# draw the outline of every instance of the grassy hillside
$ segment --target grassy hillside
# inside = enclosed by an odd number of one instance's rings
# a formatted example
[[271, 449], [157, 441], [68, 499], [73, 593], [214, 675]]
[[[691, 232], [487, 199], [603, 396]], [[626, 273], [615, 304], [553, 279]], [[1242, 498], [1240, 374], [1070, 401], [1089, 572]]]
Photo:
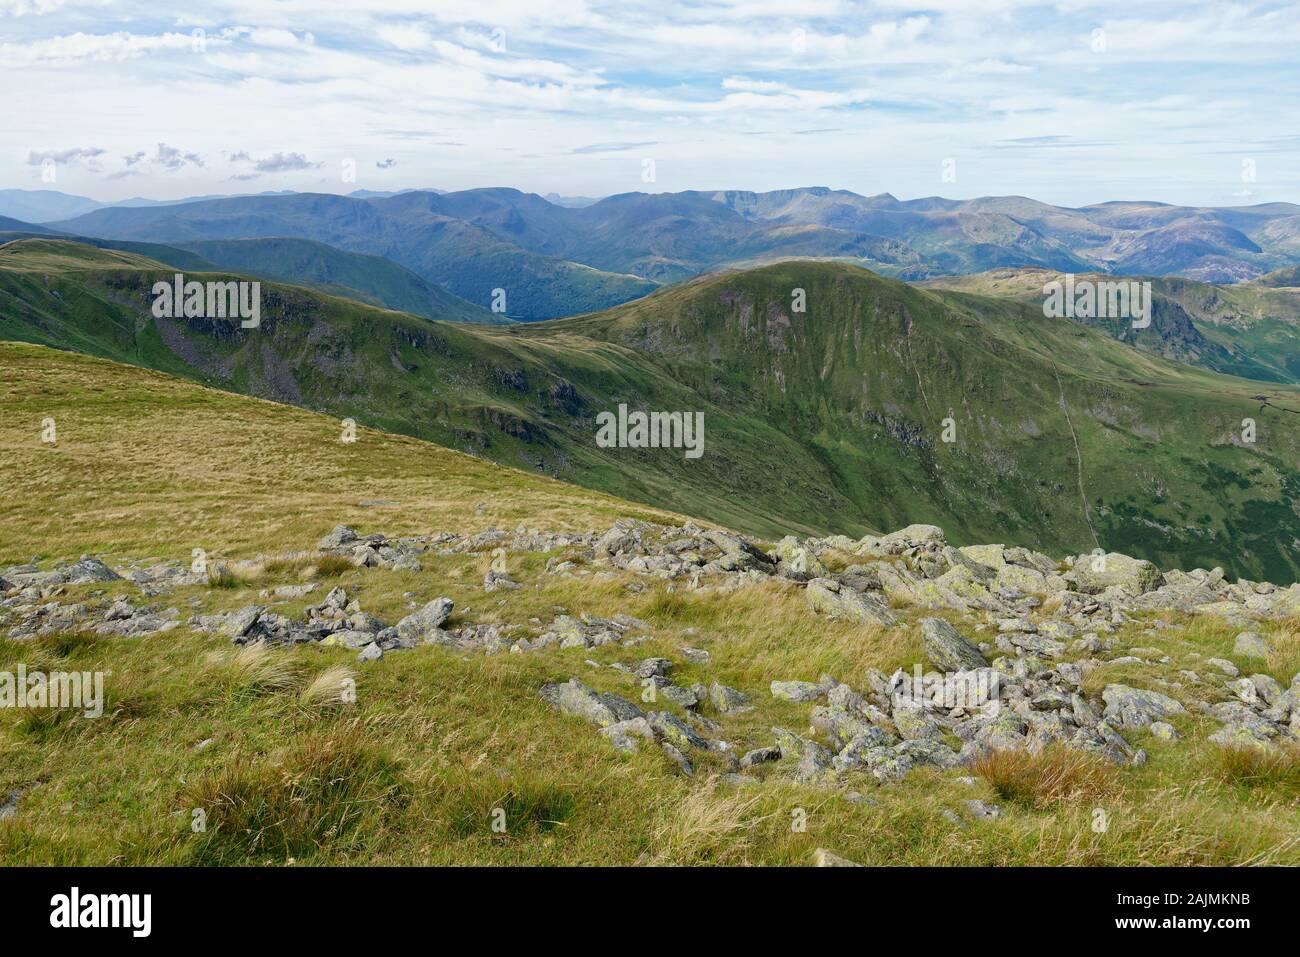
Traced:
[[[339, 443], [330, 417], [204, 388], [150, 371], [37, 346], [0, 343], [0, 471], [4, 541], [0, 564], [90, 553], [147, 568], [151, 557], [186, 560], [195, 546], [237, 569], [219, 584], [183, 584], [154, 596], [125, 581], [59, 586], [50, 599], [100, 611], [116, 600], [183, 609], [179, 628], [131, 638], [63, 628], [33, 639], [0, 638], [0, 668], [106, 672], [104, 715], [89, 720], [76, 711], [5, 708], [0, 714], [0, 793], [13, 803], [0, 825], [0, 862], [7, 865], [722, 864], [805, 865], [821, 847], [863, 864], [1020, 865], [1296, 864], [1295, 764], [1222, 752], [1203, 740], [1215, 723], [1191, 709], [1173, 719], [1182, 741], [1126, 730], [1148, 759], [1124, 768], [1083, 753], [1056, 749], [964, 767], [920, 767], [896, 783], [880, 784], [864, 772], [835, 785], [797, 779], [783, 761], [728, 778], [723, 754], [692, 748], [693, 776], [652, 745], [624, 755], [582, 721], [546, 705], [538, 689], [577, 674], [594, 688], [689, 717], [665, 696], [648, 704], [632, 668], [653, 655], [671, 659], [678, 686], [719, 681], [750, 696], [751, 710], [724, 716], [704, 706], [736, 753], [771, 743], [773, 725], [804, 729], [810, 707], [771, 695], [769, 682], [830, 674], [864, 688], [873, 668], [888, 672], [924, 658], [914, 610], [899, 609], [896, 627], [853, 624], [812, 615], [799, 588], [782, 580], [702, 591], [613, 568], [576, 576], [547, 574], [548, 562], [572, 551], [510, 552], [510, 573], [526, 587], [486, 595], [479, 583], [493, 558], [487, 551], [425, 552], [420, 571], [327, 564], [310, 547], [338, 521], [385, 533], [480, 532], [492, 525], [601, 530], [619, 516], [652, 516], [640, 507], [398, 436], [361, 429], [356, 444]], [[438, 595], [455, 601], [454, 625], [549, 621], [558, 613], [637, 616], [648, 637], [643, 643], [488, 655], [428, 644], [358, 665], [355, 651], [315, 642], [289, 648], [235, 648], [227, 636], [200, 632], [184, 619], [262, 604], [294, 617], [336, 585], [388, 622]], [[1114, 633], [1113, 658], [1156, 642], [1172, 656], [1165, 667], [1101, 661], [1087, 682], [1092, 696], [1108, 681], [1161, 682], [1210, 655], [1235, 658], [1231, 628], [1166, 614], [1157, 635], [1151, 615], [1141, 615]], [[1266, 630], [1281, 654], [1271, 671], [1290, 675], [1300, 654], [1299, 632], [1280, 622]], [[309, 584], [318, 590], [305, 598], [267, 600], [264, 589]], [[974, 799], [1000, 805], [996, 819], [971, 819]], [[43, 417], [58, 421], [57, 445], [38, 441]], [[1096, 807], [1106, 811], [1108, 827], [1096, 829]]]
[[195, 253], [218, 268], [298, 284], [315, 286], [326, 292], [433, 319], [491, 324], [507, 324], [510, 319], [462, 299], [435, 284], [427, 282], [409, 270], [383, 257], [351, 253], [312, 241], [292, 238], [213, 240], [181, 244], [183, 248]]
[[163, 207], [132, 208], [118, 207], [98, 210], [65, 224], [79, 233], [112, 238], [177, 243], [250, 238], [300, 237], [356, 253], [383, 256], [482, 308], [491, 308], [495, 289], [506, 290], [506, 315], [523, 320], [535, 320], [610, 306], [647, 293], [657, 284], [640, 277], [607, 271], [527, 249], [479, 225], [441, 213], [436, 193], [403, 194], [386, 200], [365, 200], [318, 194], [244, 197]]
[[[1135, 331], [1129, 321], [1083, 320], [1125, 342], [1164, 357], [1225, 373], [1270, 382], [1300, 383], [1300, 291], [1286, 288], [1286, 271], [1278, 271], [1272, 279], [1234, 285], [1218, 285], [1173, 277], [1133, 279], [1151, 282], [1154, 308], [1151, 327]], [[1063, 278], [1062, 274], [1047, 270], [1016, 268], [930, 280], [921, 285], [932, 290], [946, 289], [1009, 298], [1042, 305], [1044, 284]], [[1116, 277], [1082, 271], [1075, 279], [1112, 282]]]
[[[428, 322], [272, 284], [264, 287], [263, 326], [247, 331], [204, 320], [155, 320], [147, 314], [149, 268], [56, 269], [17, 250], [0, 270], [0, 337], [62, 346], [167, 371], [220, 387], [355, 418], [365, 425], [421, 437], [644, 503], [684, 511], [754, 533], [834, 532], [852, 535], [919, 522], [939, 523], [958, 542], [1004, 541], [1064, 553], [1106, 546], [1180, 567], [1221, 565], [1233, 573], [1290, 582], [1297, 574], [1300, 435], [1292, 423], [1300, 403], [1298, 389], [1226, 377], [1160, 360], [1068, 320], [1046, 320], [1031, 306], [962, 293], [935, 295], [844, 265], [795, 262], [698, 280], [612, 310], [557, 322], [497, 329]], [[704, 413], [706, 454], [689, 460], [680, 449], [603, 449], [595, 444], [596, 416], [624, 401], [634, 409]], [[1256, 443], [1240, 439], [1245, 418], [1256, 420]], [[805, 291], [807, 312], [791, 309], [794, 289]]]
[[[7, 413], [0, 422], [4, 487], [19, 492], [0, 502], [0, 518], [7, 532], [0, 546], [0, 565], [83, 552], [185, 558], [195, 546], [220, 554], [277, 550], [284, 542], [313, 540], [337, 522], [367, 525], [380, 520], [395, 535], [441, 526], [496, 525], [511, 527], [525, 519], [557, 528], [580, 528], [628, 514], [649, 518], [667, 514], [409, 438], [359, 427], [356, 443], [342, 443], [338, 418], [204, 387], [161, 373], [35, 345], [0, 342], [1, 394]], [[43, 419], [55, 419], [57, 443], [40, 441]]]

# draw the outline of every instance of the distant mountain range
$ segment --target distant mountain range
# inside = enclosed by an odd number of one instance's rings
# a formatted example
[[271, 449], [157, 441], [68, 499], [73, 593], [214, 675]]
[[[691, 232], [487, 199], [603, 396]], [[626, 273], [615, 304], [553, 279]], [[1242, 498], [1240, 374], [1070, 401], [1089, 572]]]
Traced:
[[[761, 533], [787, 529], [851, 534], [923, 521], [942, 525], [956, 542], [996, 540], [1073, 553], [1101, 546], [1184, 567], [1221, 565], [1231, 573], [1290, 582], [1300, 571], [1295, 549], [1299, 538], [1300, 387], [1225, 376], [1140, 351], [1078, 321], [1046, 318], [1038, 304], [971, 292], [921, 289], [844, 264], [793, 261], [692, 279], [612, 309], [552, 322], [500, 327], [432, 322], [294, 286], [263, 283], [261, 327], [248, 331], [218, 319], [161, 319], [150, 314], [151, 285], [172, 270], [138, 253], [39, 237], [0, 245], [0, 339], [27, 341], [133, 363], [234, 391], [356, 418], [359, 423], [434, 440], [511, 465]], [[707, 456], [693, 461], [676, 449], [603, 449], [594, 442], [596, 416], [621, 404], [644, 410], [692, 410], [704, 413]], [[791, 289], [806, 292], [806, 312], [792, 308]], [[1242, 422], [1255, 421], [1257, 434], [1243, 442]]]
[[13, 191], [0, 193], [0, 214], [15, 217], [38, 201], [47, 227], [78, 235], [173, 244], [217, 240], [294, 237], [387, 259], [483, 308], [505, 302], [506, 315], [523, 320], [551, 318], [604, 308], [644, 295], [658, 286], [722, 268], [748, 266], [789, 258], [847, 261], [895, 278], [921, 280], [1011, 268], [1177, 277], [1217, 283], [1242, 283], [1300, 264], [1300, 206], [1278, 203], [1246, 207], [1183, 207], [1147, 202], [1118, 202], [1071, 209], [1013, 196], [954, 201], [937, 197], [903, 201], [887, 194], [869, 197], [818, 187], [764, 192], [735, 191], [621, 194], [598, 200], [541, 196], [503, 187], [443, 193], [432, 190], [358, 191], [350, 196], [303, 193], [271, 194], [149, 204], [131, 201], [48, 221], [49, 213], [81, 198]]
[[[524, 320], [552, 318], [609, 307], [700, 273], [791, 258], [842, 260], [905, 280], [927, 280], [1011, 269], [1172, 277], [1219, 283], [1289, 283], [1285, 270], [1300, 268], [1300, 206], [1280, 204], [1233, 208], [1191, 208], [1152, 203], [1110, 203], [1070, 210], [1014, 196], [961, 201], [936, 198], [901, 201], [887, 194], [867, 198], [848, 191], [810, 188], [759, 193], [742, 191], [622, 194], [601, 199], [544, 197], [504, 188], [445, 193], [434, 190], [358, 191], [349, 196], [289, 192], [169, 201], [134, 199], [111, 205], [52, 191], [0, 190], [0, 232], [73, 235], [169, 245], [294, 238], [388, 261], [407, 275], [357, 282], [376, 270], [352, 268], [353, 282], [339, 283], [330, 269], [305, 267], [302, 246], [287, 262], [283, 246], [267, 260], [252, 256], [253, 246], [222, 246], [226, 256], [245, 251], [228, 265], [291, 281], [347, 286], [369, 301], [427, 316], [445, 316], [444, 305], [411, 284], [441, 288], [477, 307]], [[272, 260], [286, 267], [268, 273]]]

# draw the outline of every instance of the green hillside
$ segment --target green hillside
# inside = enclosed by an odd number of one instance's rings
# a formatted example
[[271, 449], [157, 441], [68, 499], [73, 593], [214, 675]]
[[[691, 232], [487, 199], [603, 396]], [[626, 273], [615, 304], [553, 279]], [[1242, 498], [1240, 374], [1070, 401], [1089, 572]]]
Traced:
[[[155, 271], [140, 263], [101, 262], [95, 269], [58, 265], [50, 248], [15, 244], [0, 257], [0, 337], [59, 346], [167, 371], [223, 388], [356, 418], [362, 424], [428, 439], [517, 466], [763, 535], [792, 530], [859, 534], [923, 521], [940, 525], [958, 542], [1004, 541], [1064, 554], [1103, 545], [1172, 566], [1222, 566], [1236, 574], [1290, 581], [1297, 572], [1300, 437], [1294, 425], [1300, 390], [1227, 377], [1158, 359], [1068, 320], [1046, 320], [1031, 306], [966, 293], [938, 295], [839, 264], [793, 262], [697, 280], [599, 314], [502, 329], [435, 323], [275, 284], [263, 285], [263, 325], [250, 331], [219, 321], [152, 319], [146, 306]], [[704, 412], [706, 453], [691, 460], [679, 449], [603, 449], [595, 444], [596, 416], [624, 402], [641, 410]], [[1257, 442], [1240, 441], [1245, 418], [1256, 420]], [[791, 309], [793, 290], [805, 291], [807, 312]], [[74, 247], [64, 257], [90, 256]]]
[[[497, 465], [413, 439], [361, 428], [354, 444], [337, 441], [337, 420], [117, 363], [21, 343], [0, 343], [0, 484], [0, 574], [14, 578], [0, 612], [0, 671], [102, 675], [101, 708], [0, 707], [0, 864], [9, 866], [742, 865], [809, 865], [831, 854], [865, 865], [1293, 865], [1298, 863], [1295, 744], [1222, 749], [1224, 708], [1242, 710], [1222, 669], [1251, 669], [1257, 682], [1289, 680], [1300, 663], [1300, 629], [1294, 616], [1253, 621], [1269, 657], [1253, 658], [1233, 640], [1239, 630], [1214, 616], [1142, 607], [1127, 593], [1106, 597], [1088, 626], [1106, 634], [1104, 650], [1070, 649], [1068, 662], [993, 648], [998, 619], [1023, 612], [1057, 635], [1086, 596], [1065, 589], [1028, 600], [985, 590], [986, 609], [943, 608], [943, 619], [997, 656], [1006, 697], [1063, 673], [1084, 674], [1076, 698], [1109, 720], [1115, 693], [1159, 688], [1169, 723], [1107, 729], [1110, 751], [1088, 750], [1088, 725], [1046, 739], [980, 714], [928, 725], [930, 739], [896, 740], [914, 706], [871, 690], [895, 670], [934, 665], [933, 609], [899, 599], [888, 626], [816, 614], [803, 583], [778, 574], [701, 569], [667, 579], [636, 565], [642, 546], [612, 559], [593, 543], [634, 531], [659, 560], [672, 549], [717, 553], [697, 525], [611, 497]], [[338, 597], [361, 608], [351, 619], [383, 633], [335, 632], [302, 642], [255, 640], [226, 625], [251, 620], [300, 626]], [[340, 521], [401, 548], [416, 564], [359, 564], [317, 542]], [[565, 685], [609, 708], [645, 713], [645, 736], [627, 740], [554, 692]], [[915, 558], [848, 555], [827, 542], [806, 542], [840, 579], [852, 568], [918, 570]], [[430, 606], [447, 608], [446, 629], [399, 647], [388, 640]], [[853, 747], [841, 743], [858, 700], [891, 707]], [[485, 593], [485, 574], [503, 560], [516, 587]], [[1219, 583], [1235, 612], [1255, 586]], [[195, 547], [212, 559], [209, 577], [189, 574]], [[997, 562], [1015, 553], [992, 544], [971, 553]], [[58, 422], [57, 443], [40, 441], [44, 418]], [[1271, 598], [1282, 613], [1300, 594], [1279, 590]], [[637, 674], [650, 665], [669, 675], [649, 685]], [[878, 742], [858, 763], [842, 763], [867, 740]], [[626, 641], [592, 638], [603, 629], [628, 630]], [[1029, 570], [1006, 563], [997, 577]]]
[[[1286, 270], [1252, 283], [1221, 285], [1174, 277], [1123, 277], [1123, 281], [1150, 281], [1154, 308], [1151, 327], [1137, 331], [1128, 320], [1079, 319], [1129, 344], [1165, 357], [1227, 374], [1272, 382], [1300, 383], [1300, 290], [1286, 287]], [[1064, 275], [1050, 270], [1013, 268], [931, 280], [920, 285], [931, 290], [955, 290], [1014, 299], [1042, 306], [1044, 285]], [[1085, 272], [1076, 274], [1076, 280], [1115, 281], [1121, 277]]]
[[383, 257], [347, 252], [324, 244], [298, 238], [273, 238], [200, 241], [180, 244], [182, 248], [191, 251], [219, 268], [291, 283], [311, 285], [330, 293], [433, 319], [491, 324], [509, 324], [507, 317], [461, 299], [436, 284], [425, 281], [409, 270]]

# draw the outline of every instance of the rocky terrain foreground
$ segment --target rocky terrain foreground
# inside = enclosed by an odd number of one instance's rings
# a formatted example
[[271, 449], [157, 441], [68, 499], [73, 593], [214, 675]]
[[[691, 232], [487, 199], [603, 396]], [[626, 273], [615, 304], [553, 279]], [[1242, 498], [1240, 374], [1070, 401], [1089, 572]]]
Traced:
[[[514, 655], [555, 659], [533, 684], [509, 690], [555, 709], [575, 735], [589, 724], [613, 768], [630, 755], [658, 753], [666, 771], [744, 794], [785, 783], [868, 806], [910, 775], [949, 772], [971, 792], [981, 778], [995, 789], [991, 798], [969, 797], [940, 813], [954, 827], [999, 817], [1017, 789], [998, 777], [998, 762], [1018, 753], [1028, 760], [1079, 761], [1094, 774], [1135, 773], [1155, 749], [1204, 748], [1269, 755], [1283, 767], [1279, 796], [1295, 813], [1295, 750], [1300, 738], [1300, 673], [1296, 673], [1300, 586], [1226, 580], [1220, 569], [1162, 572], [1148, 562], [1099, 551], [1058, 560], [1027, 549], [997, 545], [951, 547], [935, 526], [914, 525], [883, 537], [784, 539], [770, 546], [718, 529], [623, 520], [587, 534], [518, 529], [391, 538], [338, 525], [311, 549], [278, 556], [181, 562], [80, 560], [0, 570], [0, 627], [11, 659], [72, 636], [89, 643], [165, 640], [175, 648], [207, 636], [237, 655], [283, 654], [303, 645], [354, 657], [359, 673], [335, 666], [335, 686], [365, 689], [368, 675], [402, 655], [448, 655], [470, 662]], [[852, 675], [823, 673], [815, 647], [803, 658], [797, 638], [779, 651], [786, 666], [759, 674], [733, 655], [724, 636], [728, 604], [762, 615], [764, 606], [803, 628], [838, 632], [849, 644]], [[38, 777], [9, 791], [6, 816], [17, 820], [42, 785]], [[603, 588], [624, 596], [626, 611], [596, 614], [583, 601]], [[315, 695], [346, 710], [348, 694], [316, 688]], [[563, 606], [551, 600], [556, 587], [573, 597]], [[709, 602], [692, 625], [692, 602]]]

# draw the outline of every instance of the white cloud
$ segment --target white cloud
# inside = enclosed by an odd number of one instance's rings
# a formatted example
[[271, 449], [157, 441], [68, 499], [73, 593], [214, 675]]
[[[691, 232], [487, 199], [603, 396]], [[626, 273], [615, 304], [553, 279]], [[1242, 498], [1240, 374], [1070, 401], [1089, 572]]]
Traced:
[[[87, 60], [124, 60], [162, 51], [192, 50], [196, 41], [191, 34], [169, 33], [154, 35], [140, 35], [120, 31], [115, 33], [97, 35], [77, 33], [26, 43], [0, 43], [0, 62], [12, 65], [32, 65]], [[206, 42], [223, 42], [218, 39], [210, 39]]]
[[[109, 167], [148, 171], [131, 191], [212, 191], [228, 175], [291, 178], [343, 191], [337, 170], [343, 158], [356, 158], [359, 178], [382, 178], [382, 187], [509, 185], [586, 195], [640, 188], [639, 151], [654, 153], [661, 188], [786, 186], [816, 183], [908, 195], [1031, 192], [1059, 201], [1094, 201], [1122, 193], [1190, 201], [1158, 190], [1195, 189], [1206, 200], [1240, 184], [1221, 185], [1222, 152], [1275, 141], [1294, 131], [1294, 50], [1300, 37], [1298, 5], [1208, 2], [1189, 12], [1172, 0], [1135, 4], [1106, 0], [980, 0], [808, 0], [668, 0], [654, 7], [603, 0], [384, 0], [348, 5], [306, 0], [201, 0], [179, 20], [137, 0], [104, 9], [89, 0], [0, 0], [4, 26], [0, 63], [23, 69], [22, 96], [8, 99], [0, 146], [21, 157], [59, 143], [93, 143], [118, 158], [139, 153], [141, 129], [200, 158], [247, 153], [247, 162], [167, 167], [154, 153], [130, 165], [99, 157]], [[1253, 189], [1264, 199], [1300, 199], [1300, 155], [1281, 150]], [[958, 158], [959, 184], [939, 181], [939, 162]], [[1087, 40], [1097, 26], [1107, 31], [1107, 52], [1092, 54]], [[190, 29], [202, 26], [207, 44], [196, 54]], [[794, 136], [819, 131], [815, 146]], [[67, 173], [82, 176], [94, 158]]]

